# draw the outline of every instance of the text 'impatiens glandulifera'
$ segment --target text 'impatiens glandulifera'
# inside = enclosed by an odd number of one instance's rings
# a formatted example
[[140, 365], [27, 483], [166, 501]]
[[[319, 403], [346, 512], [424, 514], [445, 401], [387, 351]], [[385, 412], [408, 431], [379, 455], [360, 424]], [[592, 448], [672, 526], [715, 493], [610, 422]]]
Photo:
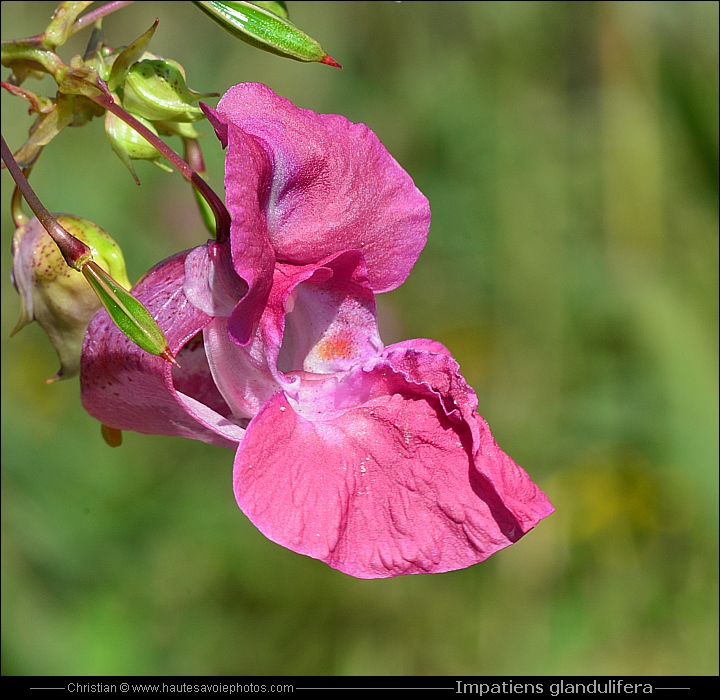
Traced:
[[179, 254], [155, 266], [132, 290], [160, 323], [179, 367], [145, 353], [117, 331], [104, 311], [95, 316], [86, 335], [82, 363], [82, 398], [87, 411], [112, 428], [193, 438], [235, 449], [234, 488], [239, 507], [269, 539], [359, 578], [442, 572], [471, 566], [519, 539], [554, 510], [545, 495], [518, 465], [497, 446], [485, 421], [476, 413], [477, 399], [448, 350], [435, 340], [412, 340], [384, 347], [377, 329], [375, 294], [396, 288], [405, 280], [425, 243], [430, 221], [429, 203], [369, 128], [336, 115], [323, 115], [299, 108], [261, 84], [233, 86], [214, 110], [203, 107], [227, 151], [225, 185], [232, 222], [230, 238]]

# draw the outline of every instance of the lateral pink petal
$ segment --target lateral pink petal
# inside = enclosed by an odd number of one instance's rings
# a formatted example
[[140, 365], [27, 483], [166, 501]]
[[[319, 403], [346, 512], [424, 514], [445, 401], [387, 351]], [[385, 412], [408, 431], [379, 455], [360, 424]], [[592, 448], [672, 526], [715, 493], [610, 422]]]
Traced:
[[218, 243], [210, 240], [206, 245], [190, 250], [185, 261], [185, 281], [183, 287], [185, 295], [193, 306], [211, 316], [229, 317], [238, 303], [246, 294], [248, 290], [247, 284], [237, 274], [232, 263], [230, 242]]
[[[387, 360], [382, 360], [360, 380], [357, 375], [351, 379], [364, 385], [365, 402], [345, 410], [329, 411], [323, 419], [309, 420], [295, 411], [283, 393], [274, 395], [250, 424], [236, 455], [234, 474], [235, 495], [239, 505], [257, 527], [272, 540], [295, 551], [319, 559], [344, 572], [360, 578], [380, 578], [404, 574], [445, 572], [473, 565], [518, 540], [553, 508], [522, 470], [509, 459], [481, 429], [482, 452], [474, 448], [475, 417], [472, 425], [448, 417], [434, 389], [407, 381], [401, 373], [395, 373]], [[515, 514], [518, 500], [533, 500], [519, 519]], [[327, 380], [328, 390], [340, 390], [334, 377]], [[497, 472], [507, 472], [507, 478], [499, 479]], [[495, 486], [501, 480], [502, 494]]]
[[212, 318], [188, 303], [183, 290], [185, 260], [188, 252], [175, 255], [154, 267], [133, 289], [133, 294], [143, 302], [162, 328], [180, 367], [175, 367], [161, 358], [150, 355], [138, 347], [118, 330], [104, 310], [97, 313], [90, 325], [84, 341], [81, 372], [81, 396], [84, 407], [93, 416], [110, 427], [144, 433], [187, 437], [226, 447], [235, 447], [244, 434], [243, 428], [231, 419], [230, 410], [212, 381], [200, 333]]
[[279, 261], [297, 264], [309, 264], [342, 250], [360, 250], [365, 256], [370, 284], [374, 292], [388, 291], [400, 285], [406, 278], [425, 244], [430, 222], [429, 204], [408, 175], [388, 152], [374, 133], [365, 124], [353, 124], [342, 116], [321, 114], [297, 107], [262, 84], [246, 83], [232, 87], [220, 101], [212, 121], [221, 140], [227, 142], [226, 187], [229, 209], [234, 219], [246, 205], [247, 197], [230, 198], [237, 188], [247, 191], [248, 144], [233, 134], [235, 126], [251, 137], [264, 152], [271, 167], [271, 180], [256, 183], [265, 198], [262, 202], [269, 239]]

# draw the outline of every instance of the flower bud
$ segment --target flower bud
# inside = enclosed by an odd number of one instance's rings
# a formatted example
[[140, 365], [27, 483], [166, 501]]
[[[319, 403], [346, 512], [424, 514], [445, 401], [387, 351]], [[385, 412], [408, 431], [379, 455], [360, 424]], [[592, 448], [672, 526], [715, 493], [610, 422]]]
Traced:
[[[82, 274], [67, 265], [60, 251], [38, 220], [34, 218], [16, 230], [13, 236], [13, 281], [21, 298], [21, 317], [12, 335], [34, 320], [43, 328], [57, 351], [61, 366], [57, 374], [48, 383], [76, 375], [79, 371], [83, 338], [90, 320], [101, 306], [101, 302]], [[112, 238], [94, 223], [71, 215], [61, 214], [55, 217], [63, 227], [90, 247], [95, 261], [121, 284], [129, 286], [122, 252]]]
[[[113, 150], [128, 168], [136, 181], [139, 182], [131, 161], [141, 159], [151, 161], [159, 167], [170, 172], [173, 170], [162, 162], [163, 156], [157, 149], [134, 129], [108, 110], [105, 117], [105, 131], [111, 146]], [[154, 134], [158, 134], [152, 123], [140, 117], [136, 118]]]
[[153, 121], [167, 121], [192, 122], [204, 118], [201, 108], [192, 104], [199, 96], [194, 94], [188, 89], [183, 71], [179, 64], [169, 59], [157, 60], [150, 59], [136, 62], [130, 68], [124, 81], [122, 103], [123, 107], [134, 115]]

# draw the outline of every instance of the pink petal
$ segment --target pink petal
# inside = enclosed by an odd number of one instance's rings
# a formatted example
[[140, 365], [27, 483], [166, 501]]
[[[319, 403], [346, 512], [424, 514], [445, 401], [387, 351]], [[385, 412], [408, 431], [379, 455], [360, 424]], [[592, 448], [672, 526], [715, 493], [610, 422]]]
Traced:
[[[523, 470], [497, 447], [482, 419], [472, 414], [470, 425], [458, 413], [448, 415], [447, 406], [469, 402], [469, 389], [453, 376], [444, 384], [459, 396], [442, 395], [441, 387], [408, 381], [403, 371], [397, 372], [389, 360], [380, 359], [369, 372], [357, 372], [347, 380], [355, 384], [350, 395], [362, 387], [365, 399], [346, 409], [330, 411], [313, 421], [299, 414], [281, 392], [272, 397], [250, 424], [236, 455], [234, 477], [236, 500], [251, 520], [269, 539], [359, 578], [376, 578], [415, 573], [436, 573], [467, 567], [513, 543], [552, 511], [552, 506]], [[325, 379], [326, 391], [344, 393], [336, 377]]]
[[222, 142], [227, 147], [225, 183], [226, 189], [226, 203], [231, 216], [231, 247], [232, 263], [236, 273], [247, 285], [248, 291], [230, 315], [229, 330], [234, 340], [240, 345], [246, 345], [249, 341], [262, 312], [270, 290], [275, 259], [275, 253], [268, 238], [265, 208], [271, 181], [272, 166], [267, 155], [257, 141], [232, 124], [223, 123], [222, 116], [206, 105], [202, 106]]
[[258, 329], [248, 345], [241, 347], [230, 339], [227, 319], [219, 317], [212, 320], [204, 329], [203, 336], [210, 369], [220, 393], [236, 418], [252, 418], [272, 395], [282, 388], [271, 368], [267, 354], [267, 343]]
[[[278, 367], [285, 372], [297, 370], [314, 374], [328, 374], [347, 370], [369, 358], [378, 356], [384, 347], [378, 333], [374, 294], [368, 287], [362, 255], [354, 251], [347, 251], [319, 264], [318, 272], [299, 283], [293, 281], [283, 301], [283, 307], [286, 312], [282, 350], [278, 359]], [[319, 273], [330, 271], [331, 275], [319, 277]]]
[[[477, 398], [473, 390], [465, 383], [457, 363], [443, 346], [435, 341], [404, 341], [387, 348], [385, 356], [392, 365], [394, 370], [403, 374], [407, 380], [435, 393], [446, 415], [454, 421], [463, 420], [470, 427], [473, 443], [472, 449], [476, 464], [482, 464], [482, 473], [502, 499], [504, 505], [522, 525], [532, 526], [552, 511], [548, 511], [549, 502], [529, 478], [524, 470], [498, 448], [484, 419], [476, 413]], [[431, 349], [436, 345], [445, 351], [438, 354]], [[430, 352], [422, 352], [422, 347], [429, 348]]]
[[[245, 83], [231, 88], [220, 101], [216, 112], [204, 107], [220, 138], [228, 147], [225, 180], [229, 210], [233, 218], [233, 237], [241, 230], [243, 235], [268, 236], [278, 261], [296, 264], [311, 264], [342, 250], [362, 250], [367, 263], [370, 285], [375, 293], [396, 288], [405, 280], [425, 244], [430, 221], [429, 204], [410, 177], [390, 155], [373, 132], [364, 124], [353, 124], [340, 115], [325, 115], [298, 108], [263, 84]], [[248, 144], [253, 140], [264, 154], [264, 158]], [[236, 134], [240, 130], [249, 136], [247, 141]], [[264, 229], [259, 226], [260, 219], [266, 219]], [[238, 217], [244, 223], [236, 227]]]
[[428, 352], [447, 355], [448, 357], [452, 357], [451, 353], [443, 344], [438, 341], [427, 339], [410, 339], [387, 347], [386, 351], [390, 352], [395, 348], [411, 349], [424, 350]]
[[161, 434], [187, 437], [226, 447], [235, 447], [242, 438], [245, 430], [230, 419], [230, 410], [213, 384], [199, 333], [210, 321], [211, 317], [191, 306], [182, 289], [187, 251], [174, 256], [155, 267], [133, 288], [133, 293], [143, 302], [159, 323], [181, 367], [174, 367], [161, 358], [148, 354], [125, 337], [112, 322], [104, 309], [95, 315], [86, 335], [83, 350], [81, 377], [81, 395], [84, 407], [93, 416], [110, 427], [150, 434]]
[[185, 281], [183, 287], [185, 295], [193, 306], [211, 316], [230, 316], [241, 299], [247, 294], [248, 288], [244, 280], [238, 276], [232, 262], [229, 242], [219, 244], [211, 241], [206, 245], [193, 249], [188, 253], [185, 263]]

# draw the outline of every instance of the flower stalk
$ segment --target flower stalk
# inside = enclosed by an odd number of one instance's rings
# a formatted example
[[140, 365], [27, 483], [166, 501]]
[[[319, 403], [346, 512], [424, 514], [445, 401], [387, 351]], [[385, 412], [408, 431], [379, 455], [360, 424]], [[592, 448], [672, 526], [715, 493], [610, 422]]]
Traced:
[[156, 134], [116, 103], [112, 96], [106, 93], [93, 96], [88, 95], [95, 103], [105, 108], [134, 129], [159, 151], [170, 163], [176, 167], [183, 177], [188, 180], [208, 204], [215, 218], [215, 237], [218, 242], [229, 240], [230, 230], [230, 216], [225, 206], [214, 191], [200, 175]]
[[[164, 335], [158, 324], [142, 304], [117, 282], [94, 261], [91, 248], [66, 230], [44, 206], [34, 192], [22, 170], [18, 165], [2, 136], [2, 158], [16, 183], [18, 190], [26, 200], [39, 222], [56, 244], [68, 266], [82, 273], [116, 325], [129, 339], [148, 353], [161, 357], [169, 362], [177, 364]], [[14, 199], [14, 216], [18, 221], [16, 212], [19, 207], [18, 200]]]
[[17, 186], [33, 212], [42, 225], [57, 245], [68, 265], [75, 270], [81, 271], [84, 265], [93, 259], [89, 246], [73, 236], [63, 227], [57, 221], [43, 205], [31, 187], [23, 172], [15, 160], [3, 137], [2, 138], [2, 159], [5, 163]]

